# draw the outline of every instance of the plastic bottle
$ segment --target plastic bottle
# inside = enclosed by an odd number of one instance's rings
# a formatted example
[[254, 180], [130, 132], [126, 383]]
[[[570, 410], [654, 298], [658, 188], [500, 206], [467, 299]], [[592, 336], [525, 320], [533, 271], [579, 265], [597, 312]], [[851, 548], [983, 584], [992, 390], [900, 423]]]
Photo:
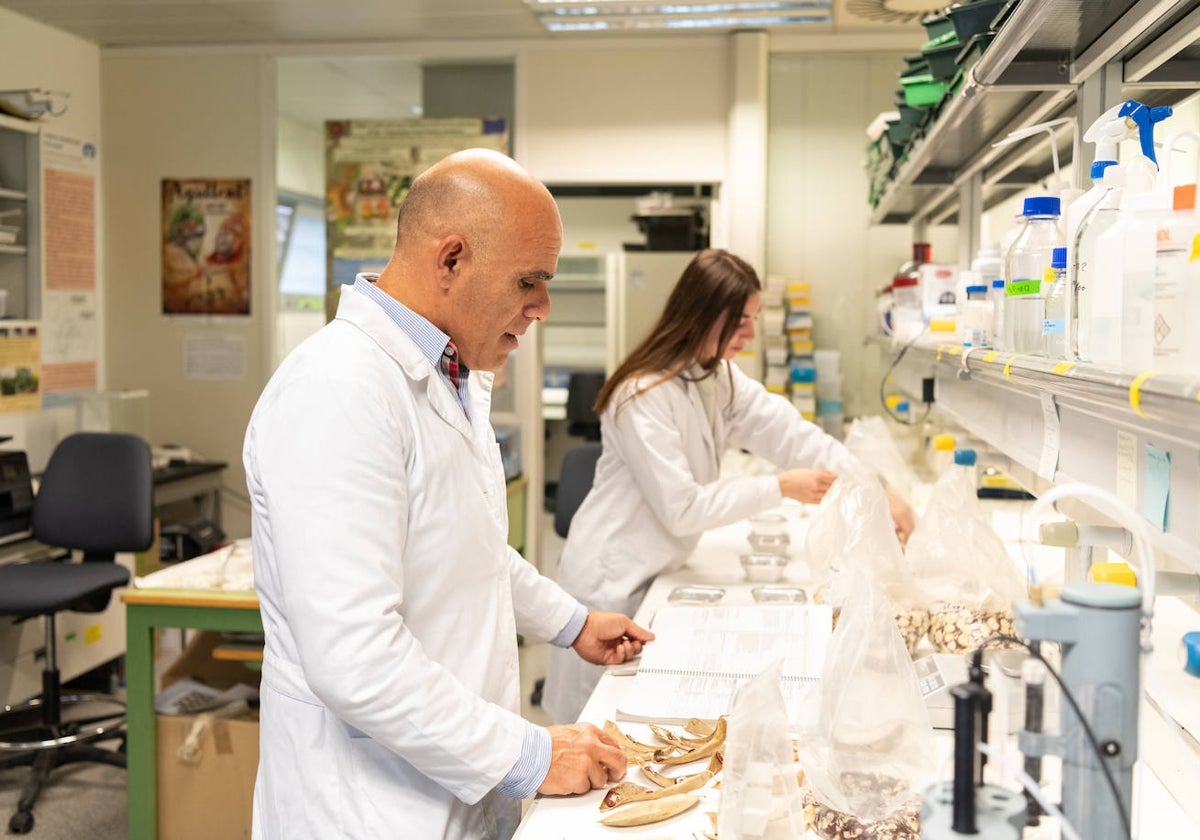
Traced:
[[995, 349], [1008, 350], [1004, 343], [1004, 325], [1005, 285], [1003, 277], [992, 279], [987, 296], [992, 308], [992, 324], [989, 336], [989, 346]]
[[892, 289], [893, 305], [891, 321], [893, 335], [897, 341], [906, 343], [918, 337], [923, 331], [925, 326], [921, 308], [920, 294], [916, 277], [897, 276], [893, 281]]
[[1067, 292], [1067, 249], [1063, 247], [1053, 249], [1051, 266], [1054, 271], [1054, 278], [1045, 300], [1045, 311], [1042, 334], [1044, 355], [1052, 359], [1066, 359], [1068, 354], [1068, 341], [1067, 326], [1069, 319], [1070, 296]]
[[[1090, 172], [1093, 187], [1068, 205], [1064, 213], [1066, 228], [1066, 240], [1070, 255], [1067, 271], [1067, 288], [1072, 290], [1072, 298], [1079, 284], [1076, 276], [1081, 258], [1092, 256], [1090, 251], [1085, 255], [1079, 248], [1079, 237], [1084, 221], [1109, 190], [1115, 187], [1119, 190], [1119, 178], [1110, 179], [1106, 177], [1106, 171], [1118, 176], [1119, 171], [1111, 169], [1117, 165], [1118, 143], [1133, 136], [1138, 124], [1123, 113], [1134, 106], [1145, 107], [1133, 100], [1129, 100], [1103, 113], [1085, 132], [1083, 141], [1095, 144], [1095, 153]], [[1073, 317], [1068, 332], [1068, 342], [1073, 355], [1077, 355], [1077, 336], [1074, 327], [1077, 322]], [[1078, 309], [1078, 300], [1073, 300], [1073, 311]]]
[[1052, 195], [1025, 198], [1022, 214], [1024, 226], [1005, 257], [1005, 332], [1011, 341], [1006, 349], [1018, 353], [1037, 355], [1042, 354], [1042, 327], [1044, 319], [1044, 297], [1053, 278], [1053, 270], [1050, 266], [1053, 249], [1064, 245], [1058, 225], [1061, 207], [1060, 200]]
[[954, 435], [946, 433], [933, 435], [931, 443], [933, 451], [927, 456], [927, 463], [934, 478], [941, 476], [953, 465], [953, 455], [956, 443]]
[[[1085, 361], [1098, 362], [1106, 356], [1105, 342], [1110, 340], [1108, 330], [1103, 329], [1097, 334], [1097, 320], [1119, 313], [1110, 312], [1112, 307], [1119, 307], [1119, 297], [1099, 300], [1100, 289], [1097, 284], [1096, 243], [1103, 234], [1115, 224], [1118, 218], [1123, 187], [1123, 169], [1119, 166], [1112, 166], [1105, 170], [1103, 182], [1105, 191], [1083, 218], [1070, 248], [1070, 264], [1073, 268], [1070, 345], [1075, 358]], [[1111, 296], [1115, 292], [1110, 289], [1106, 293]]]
[[[1160, 223], [1156, 236], [1155, 304], [1153, 367], [1166, 373], [1200, 377], [1200, 218], [1196, 214], [1196, 183], [1176, 186], [1173, 192], [1173, 212]], [[1171, 136], [1166, 143], [1167, 155], [1161, 178], [1165, 183], [1170, 184], [1170, 152], [1177, 141], [1185, 136], [1200, 143], [1200, 133], [1185, 131]]]
[[977, 495], [978, 487], [978, 476], [976, 464], [976, 452], [972, 449], [955, 449], [953, 453], [953, 465], [948, 469], [946, 477], [942, 480], [963, 484], [964, 494], [967, 490], [973, 495]]
[[1106, 333], [1098, 339], [1091, 334], [1097, 318], [1112, 318], [1111, 308], [1120, 306], [1119, 300], [1110, 297], [1100, 301], [1101, 314], [1097, 316], [1093, 310], [1097, 301], [1095, 273], [1098, 265], [1095, 254], [1098, 238], [1117, 221], [1122, 192], [1123, 170], [1115, 164], [1117, 157], [1117, 143], [1137, 134], [1143, 155], [1156, 165], [1153, 137], [1154, 125], [1172, 115], [1171, 107], [1148, 107], [1134, 100], [1129, 100], [1105, 112], [1088, 130], [1083, 139], [1096, 144], [1095, 160], [1092, 167], [1093, 187], [1067, 208], [1068, 284], [1072, 296], [1068, 339], [1071, 355], [1086, 362], [1110, 359], [1114, 352]]
[[965, 286], [966, 299], [963, 304], [960, 319], [960, 339], [963, 346], [976, 347], [987, 347], [992, 320], [992, 304], [988, 297], [988, 287], [979, 282]]
[[1154, 189], [1157, 167], [1148, 159], [1140, 158], [1125, 167], [1125, 184], [1117, 221], [1096, 239], [1094, 283], [1097, 293], [1094, 299], [1092, 326], [1094, 362], [1119, 369], [1141, 371], [1149, 369], [1153, 363], [1155, 241], [1158, 225], [1170, 212], [1169, 196]]

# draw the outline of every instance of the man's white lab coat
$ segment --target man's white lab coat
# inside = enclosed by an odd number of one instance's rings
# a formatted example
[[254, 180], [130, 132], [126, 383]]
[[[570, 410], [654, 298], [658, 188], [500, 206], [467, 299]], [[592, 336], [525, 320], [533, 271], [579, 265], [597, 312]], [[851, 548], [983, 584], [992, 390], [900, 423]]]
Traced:
[[255, 793], [253, 836], [262, 840], [424, 838], [487, 838], [506, 835], [519, 817], [519, 803], [492, 793], [519, 757], [527, 724], [519, 717], [517, 632], [537, 641], [549, 640], [564, 627], [578, 603], [507, 547], [506, 483], [489, 416], [492, 375], [475, 371], [469, 378], [470, 420], [417, 346], [365, 295], [343, 286], [337, 318], [287, 357], [262, 394], [247, 431], [243, 456], [252, 503], [254, 571], [266, 635], [262, 685], [261, 756]]

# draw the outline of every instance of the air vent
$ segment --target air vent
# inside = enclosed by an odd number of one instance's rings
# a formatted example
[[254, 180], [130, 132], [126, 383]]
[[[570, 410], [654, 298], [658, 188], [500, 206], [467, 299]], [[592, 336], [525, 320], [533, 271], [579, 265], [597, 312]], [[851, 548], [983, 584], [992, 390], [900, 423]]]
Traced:
[[945, 9], [947, 4], [943, 3], [939, 4], [930, 0], [847, 0], [845, 8], [853, 16], [876, 23], [895, 24], [904, 24], [916, 22], [929, 14], [940, 12]]

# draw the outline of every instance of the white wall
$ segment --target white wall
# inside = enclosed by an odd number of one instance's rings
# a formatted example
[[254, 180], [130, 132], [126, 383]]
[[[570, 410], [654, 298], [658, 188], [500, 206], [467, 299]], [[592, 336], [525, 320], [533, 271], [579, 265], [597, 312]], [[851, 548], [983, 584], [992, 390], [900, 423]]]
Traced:
[[[46, 117], [40, 123], [43, 130], [98, 144], [98, 158], [103, 162], [109, 150], [101, 143], [100, 54], [96, 45], [0, 7], [0, 90], [39, 88], [70, 93], [67, 112], [60, 117]], [[0, 415], [0, 434], [12, 435], [14, 440], [5, 446], [26, 449], [34, 471], [42, 469], [58, 439], [74, 430], [75, 414], [71, 409]], [[102, 173], [96, 178], [97, 234], [97, 265], [96, 276], [98, 301], [104, 296], [103, 247], [104, 215], [100, 208], [104, 193]], [[103, 344], [98, 349], [98, 375], [102, 388], [106, 379]], [[104, 324], [101, 310], [99, 328], [103, 336]]]
[[[106, 55], [102, 67], [106, 157], [103, 165], [108, 189], [103, 212], [107, 221], [108, 331], [109, 374], [112, 387], [147, 387], [150, 392], [150, 435], [153, 443], [176, 442], [228, 464], [224, 483], [235, 492], [224, 495], [225, 530], [232, 537], [249, 536], [249, 513], [234, 494], [246, 492], [240, 449], [249, 415], [268, 374], [265, 317], [271, 312], [274, 281], [274, 83], [269, 59], [251, 56], [211, 55]], [[252, 194], [252, 314], [249, 318], [165, 317], [161, 314], [160, 223], [160, 184], [163, 177], [250, 177]], [[182, 339], [193, 334], [228, 337], [245, 341], [245, 376], [235, 381], [196, 381], [183, 378]]]
[[276, 176], [278, 189], [308, 196], [321, 197], [325, 191], [324, 154], [324, 135], [322, 127], [310, 125], [280, 114], [277, 124], [277, 157]]
[[536, 176], [551, 183], [640, 182], [718, 182], [724, 177], [726, 164], [730, 46], [727, 39], [702, 39], [671, 43], [649, 42], [645, 48], [585, 43], [524, 49], [517, 58], [517, 130], [515, 156]]
[[[767, 271], [812, 283], [815, 326], [814, 338], [817, 348], [840, 350], [846, 416], [879, 413], [880, 352], [862, 342], [875, 323], [875, 290], [889, 283], [896, 267], [911, 256], [912, 232], [908, 226], [870, 226], [865, 169], [865, 128], [879, 112], [890, 108], [897, 72], [904, 65], [900, 53], [817, 54], [775, 53], [770, 56], [767, 245]], [[935, 227], [928, 231], [935, 261], [956, 259], [955, 228]]]

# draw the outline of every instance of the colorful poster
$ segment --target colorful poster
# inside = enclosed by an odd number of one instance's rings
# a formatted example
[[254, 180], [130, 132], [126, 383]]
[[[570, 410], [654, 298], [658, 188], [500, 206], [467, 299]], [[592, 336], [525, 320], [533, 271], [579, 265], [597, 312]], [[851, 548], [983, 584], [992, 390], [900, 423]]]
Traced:
[[6, 321], [0, 327], [0, 413], [35, 411], [41, 410], [40, 390], [40, 348], [39, 329], [37, 323]]
[[162, 179], [162, 295], [164, 315], [249, 315], [251, 290], [250, 257], [251, 228], [250, 179], [197, 179]]

